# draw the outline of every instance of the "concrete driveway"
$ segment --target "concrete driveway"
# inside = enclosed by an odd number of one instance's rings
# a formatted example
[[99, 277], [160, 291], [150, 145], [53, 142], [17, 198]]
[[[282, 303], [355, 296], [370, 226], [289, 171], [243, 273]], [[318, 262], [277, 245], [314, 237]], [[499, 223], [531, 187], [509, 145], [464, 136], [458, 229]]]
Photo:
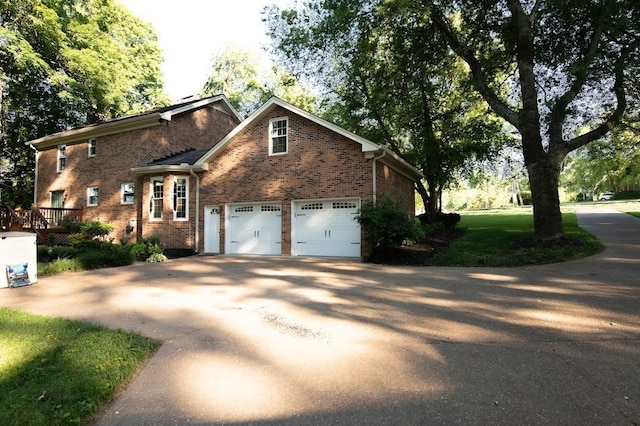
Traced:
[[277, 257], [191, 257], [158, 264], [148, 264], [47, 277], [33, 287], [0, 290], [0, 304], [37, 313], [80, 319], [132, 330], [165, 342], [138, 376], [97, 421], [99, 425], [164, 424], [560, 424], [601, 424], [632, 425], [640, 422], [640, 220], [609, 209], [581, 210], [580, 224], [603, 239], [609, 249], [583, 261], [519, 268], [388, 267], [351, 261]]

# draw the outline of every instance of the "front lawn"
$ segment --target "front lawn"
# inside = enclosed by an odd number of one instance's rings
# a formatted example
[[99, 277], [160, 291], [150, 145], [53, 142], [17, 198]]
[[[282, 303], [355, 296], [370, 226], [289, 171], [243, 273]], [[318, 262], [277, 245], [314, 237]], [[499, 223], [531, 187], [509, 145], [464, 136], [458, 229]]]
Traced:
[[134, 375], [148, 356], [159, 346], [160, 342], [120, 330], [109, 330], [102, 327], [82, 322], [33, 315], [0, 307], [0, 408], [0, 425], [56, 425], [86, 423], [92, 419]]

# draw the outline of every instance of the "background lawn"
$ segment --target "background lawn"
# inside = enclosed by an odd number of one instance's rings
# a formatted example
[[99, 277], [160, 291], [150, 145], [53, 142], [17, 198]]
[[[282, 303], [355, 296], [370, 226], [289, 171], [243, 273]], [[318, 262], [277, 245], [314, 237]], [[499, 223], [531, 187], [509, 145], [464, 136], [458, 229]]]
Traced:
[[527, 246], [526, 241], [532, 241], [534, 233], [532, 212], [528, 210], [520, 211], [500, 211], [480, 214], [464, 213], [458, 226], [467, 230], [465, 234], [435, 255], [430, 264], [444, 266], [516, 266], [560, 262], [582, 258], [600, 252], [604, 247], [594, 236], [578, 227], [576, 213], [563, 213], [563, 219], [565, 234], [564, 244], [547, 247], [537, 245]]
[[102, 327], [86, 323], [57, 318], [48, 318], [0, 307], [0, 425], [54, 425], [87, 423], [112, 399], [114, 395], [138, 370], [146, 358], [159, 346], [159, 342], [120, 330], [109, 330]]

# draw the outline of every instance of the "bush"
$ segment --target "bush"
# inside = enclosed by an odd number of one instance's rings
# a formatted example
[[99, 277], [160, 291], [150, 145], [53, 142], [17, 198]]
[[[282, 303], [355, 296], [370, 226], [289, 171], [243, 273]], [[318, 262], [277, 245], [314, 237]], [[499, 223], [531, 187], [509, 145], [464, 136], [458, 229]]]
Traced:
[[355, 218], [368, 233], [373, 236], [375, 246], [384, 247], [398, 247], [406, 240], [416, 240], [422, 235], [422, 229], [418, 222], [404, 210], [400, 202], [392, 197], [387, 196], [379, 199], [376, 205], [371, 202], [367, 202], [362, 205], [359, 215]]
[[69, 236], [69, 241], [72, 246], [86, 248], [100, 248], [100, 243], [105, 242], [110, 242], [113, 240], [108, 238], [109, 234], [113, 231], [114, 227], [111, 223], [104, 223], [97, 221], [82, 222], [84, 223], [70, 222], [64, 225], [72, 232]]
[[125, 247], [117, 245], [104, 245], [100, 250], [88, 250], [78, 255], [77, 259], [83, 269], [95, 269], [107, 267], [124, 266], [132, 264], [135, 260], [135, 259], [131, 252]]
[[147, 263], [156, 263], [163, 262], [169, 259], [162, 253], [152, 253], [146, 260]]
[[136, 244], [126, 245], [127, 248], [132, 254], [136, 260], [143, 261], [147, 260], [149, 257], [155, 254], [162, 255], [164, 250], [163, 249], [159, 237], [154, 235], [152, 236], [140, 239]]
[[37, 246], [37, 257], [38, 261], [43, 262], [52, 262], [58, 259], [67, 259], [76, 257], [80, 251], [76, 247], [62, 246]]

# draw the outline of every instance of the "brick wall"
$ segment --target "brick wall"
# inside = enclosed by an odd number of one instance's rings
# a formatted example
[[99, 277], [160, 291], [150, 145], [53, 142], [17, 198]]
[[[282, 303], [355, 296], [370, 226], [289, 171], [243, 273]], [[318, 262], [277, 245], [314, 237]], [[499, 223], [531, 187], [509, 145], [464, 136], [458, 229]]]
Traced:
[[[356, 197], [363, 201], [372, 199], [373, 192], [372, 171], [372, 160], [366, 160], [360, 144], [284, 109], [276, 108], [272, 112], [255, 122], [234, 138], [210, 163], [210, 170], [202, 175], [200, 201], [201, 207], [207, 204], [220, 206], [223, 210], [226, 203], [265, 201], [276, 201], [282, 203], [282, 255], [291, 254], [291, 201], [296, 200]], [[413, 213], [413, 181], [380, 164], [378, 168], [378, 189], [386, 193], [394, 193], [407, 200], [407, 206]], [[288, 154], [269, 156], [269, 119], [288, 116], [289, 134]], [[224, 250], [224, 215], [221, 215], [221, 249]], [[369, 242], [363, 240], [363, 255], [372, 250]], [[203, 217], [199, 224], [203, 236]], [[203, 250], [203, 237], [199, 248]]]
[[[117, 240], [124, 237], [135, 240], [140, 230], [139, 226], [130, 234], [126, 234], [125, 230], [132, 220], [140, 222], [143, 209], [140, 187], [141, 182], [129, 169], [145, 165], [154, 160], [188, 148], [198, 149], [211, 147], [238, 124], [231, 116], [209, 107], [172, 117], [171, 121], [159, 126], [97, 138], [96, 157], [88, 157], [88, 140], [66, 145], [66, 169], [60, 173], [56, 172], [57, 158], [57, 147], [52, 147], [39, 153], [38, 166], [38, 176], [36, 200], [37, 206], [46, 207], [50, 205], [50, 191], [65, 191], [65, 208], [84, 208], [84, 221], [95, 220], [113, 223], [116, 228], [112, 235]], [[122, 205], [120, 201], [121, 185], [127, 182], [137, 182], [135, 201], [133, 205]], [[97, 186], [99, 190], [99, 206], [87, 206], [87, 189], [91, 186]], [[185, 239], [192, 242], [194, 237], [189, 237]]]

